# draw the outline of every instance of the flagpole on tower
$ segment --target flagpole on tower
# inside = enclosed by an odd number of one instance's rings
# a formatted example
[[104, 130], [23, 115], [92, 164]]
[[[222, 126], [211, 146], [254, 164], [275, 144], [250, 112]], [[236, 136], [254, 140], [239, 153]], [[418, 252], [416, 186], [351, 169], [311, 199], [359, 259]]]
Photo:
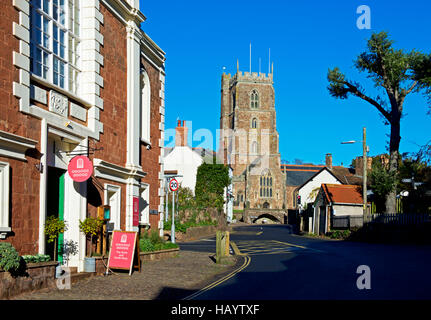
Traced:
[[251, 63], [252, 55], [252, 46], [250, 41], [250, 75], [252, 71], [252, 61]]
[[270, 71], [271, 63], [270, 64], [271, 56], [271, 52], [269, 47], [269, 57], [268, 70], [268, 74], [270, 74], [270, 73], [271, 69]]

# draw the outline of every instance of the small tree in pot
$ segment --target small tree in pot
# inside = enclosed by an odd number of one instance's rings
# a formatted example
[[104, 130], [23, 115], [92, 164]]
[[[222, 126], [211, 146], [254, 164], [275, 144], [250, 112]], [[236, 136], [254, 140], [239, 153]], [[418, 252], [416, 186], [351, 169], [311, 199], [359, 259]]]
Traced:
[[49, 216], [46, 221], [45, 223], [45, 227], [44, 231], [47, 236], [48, 236], [48, 240], [47, 240], [49, 243], [54, 242], [54, 253], [53, 257], [54, 261], [56, 261], [57, 255], [57, 240], [60, 233], [64, 233], [67, 229], [67, 225], [66, 225], [65, 221], [61, 220], [57, 217], [53, 216]]
[[92, 257], [92, 251], [93, 237], [98, 235], [100, 232], [103, 225], [104, 221], [96, 218], [88, 217], [90, 218], [87, 218], [83, 221], [80, 220], [79, 225], [80, 231], [84, 233], [85, 235], [90, 237], [91, 241], [90, 250], [88, 257]]

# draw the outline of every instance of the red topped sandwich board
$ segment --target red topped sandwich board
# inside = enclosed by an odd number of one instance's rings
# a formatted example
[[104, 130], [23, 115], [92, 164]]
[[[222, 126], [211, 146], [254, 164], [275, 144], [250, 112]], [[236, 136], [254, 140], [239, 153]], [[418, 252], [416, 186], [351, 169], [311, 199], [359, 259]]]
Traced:
[[[114, 230], [112, 234], [111, 244], [110, 249], [108, 261], [107, 270], [110, 268], [113, 269], [129, 270], [129, 275], [131, 275], [134, 266], [140, 270], [139, 244], [138, 241], [137, 232], [123, 231]], [[136, 260], [136, 264], [133, 265], [134, 260]]]

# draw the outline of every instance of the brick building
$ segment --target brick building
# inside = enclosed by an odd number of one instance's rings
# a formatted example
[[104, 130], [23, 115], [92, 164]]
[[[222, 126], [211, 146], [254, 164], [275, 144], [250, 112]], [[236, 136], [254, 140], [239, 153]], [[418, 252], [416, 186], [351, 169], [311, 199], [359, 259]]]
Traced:
[[220, 128], [222, 129], [220, 151], [224, 153], [225, 160], [233, 169], [233, 183], [234, 209], [239, 210], [246, 208], [255, 209], [285, 209], [285, 178], [280, 168], [279, 137], [276, 127], [275, 95], [273, 84], [273, 74], [240, 72], [238, 68], [236, 75], [223, 74], [221, 86], [221, 115]]
[[[147, 19], [140, 11], [138, 0], [7, 0], [0, 2], [0, 75], [1, 79], [0, 96], [3, 104], [0, 108], [0, 241], [10, 241], [21, 254], [51, 253], [43, 231], [47, 216], [54, 215], [66, 220], [68, 227], [63, 240], [77, 243], [80, 252], [69, 261], [69, 266], [77, 266], [81, 272], [87, 244], [84, 234], [79, 232], [78, 221], [97, 214], [97, 206], [111, 205], [111, 222], [115, 224], [115, 229], [139, 231], [141, 225], [162, 232], [163, 192], [163, 160], [165, 54], [139, 26]], [[78, 154], [88, 156], [93, 165], [94, 170], [91, 178], [84, 182], [73, 181], [67, 172], [69, 161]], [[139, 198], [139, 224], [133, 223], [134, 198]]]

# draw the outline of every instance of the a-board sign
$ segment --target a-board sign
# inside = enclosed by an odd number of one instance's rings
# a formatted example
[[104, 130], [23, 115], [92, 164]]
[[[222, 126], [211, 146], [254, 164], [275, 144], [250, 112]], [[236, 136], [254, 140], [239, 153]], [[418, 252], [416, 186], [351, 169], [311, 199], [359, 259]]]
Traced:
[[123, 231], [114, 230], [112, 234], [111, 244], [110, 249], [108, 261], [107, 269], [114, 269], [129, 270], [129, 276], [132, 273], [133, 267], [137, 267], [140, 270], [139, 244], [138, 241], [137, 232]]

